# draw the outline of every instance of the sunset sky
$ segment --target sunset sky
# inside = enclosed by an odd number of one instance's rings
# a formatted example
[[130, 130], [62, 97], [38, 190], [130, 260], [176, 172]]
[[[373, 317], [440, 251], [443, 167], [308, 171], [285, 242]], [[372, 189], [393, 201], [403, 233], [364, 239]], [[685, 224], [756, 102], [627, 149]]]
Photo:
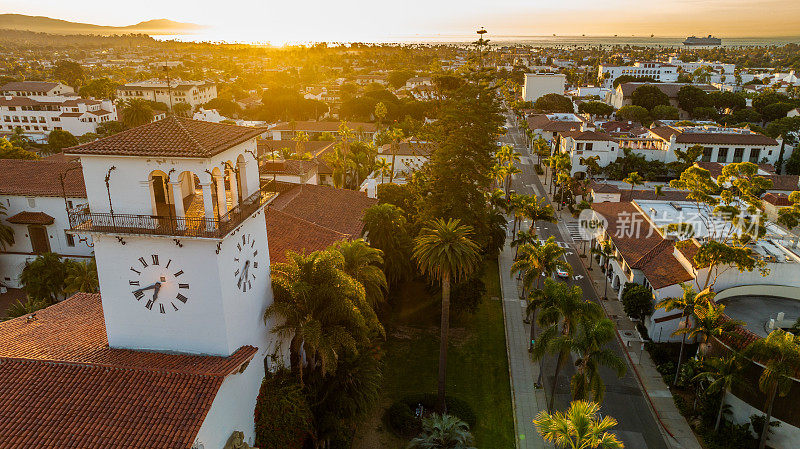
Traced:
[[382, 40], [406, 36], [465, 35], [483, 25], [494, 35], [534, 36], [539, 35], [636, 35], [679, 36], [713, 34], [720, 37], [793, 36], [800, 34], [800, 0], [672, 0], [651, 1], [631, 0], [569, 0], [563, 1], [517, 0], [408, 0], [387, 2], [378, 0], [310, 0], [296, 1], [232, 0], [224, 2], [201, 0], [141, 0], [128, 4], [105, 0], [1, 0], [0, 12], [36, 15], [104, 25], [130, 25], [144, 20], [163, 18], [206, 25], [220, 36], [240, 36], [244, 39], [276, 42], [336, 40]]

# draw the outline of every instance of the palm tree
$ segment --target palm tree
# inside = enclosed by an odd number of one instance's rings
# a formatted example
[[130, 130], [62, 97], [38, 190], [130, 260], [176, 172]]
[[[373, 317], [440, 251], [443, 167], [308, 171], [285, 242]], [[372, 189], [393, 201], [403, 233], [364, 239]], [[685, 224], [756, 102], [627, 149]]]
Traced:
[[98, 274], [95, 259], [91, 259], [90, 261], [83, 263], [67, 260], [66, 273], [64, 292], [70, 294], [78, 292], [89, 293], [96, 293], [99, 288]]
[[45, 300], [37, 300], [28, 296], [25, 302], [18, 300], [10, 304], [6, 312], [6, 319], [11, 319], [31, 314], [41, 309], [45, 308], [50, 304]]
[[[681, 283], [680, 285], [684, 294], [680, 297], [667, 298], [656, 305], [656, 308], [662, 308], [667, 312], [678, 309], [682, 311], [682, 317], [684, 321], [683, 326], [684, 330], [690, 328], [689, 318], [702, 306], [706, 306], [709, 302], [713, 302], [714, 293], [709, 290], [708, 288], [698, 293], [694, 289], [691, 285]], [[679, 376], [684, 350], [686, 340], [687, 332], [682, 332], [682, 337], [677, 367], [673, 385], [677, 384]]]
[[531, 195], [526, 203], [522, 205], [522, 213], [524, 217], [531, 220], [531, 224], [529, 230], [533, 230], [537, 220], [541, 220], [556, 224], [557, 220], [553, 207], [546, 203], [546, 199], [535, 195]]
[[479, 252], [481, 248], [471, 239], [473, 231], [471, 226], [461, 225], [458, 219], [436, 219], [425, 225], [414, 242], [413, 257], [416, 261], [421, 272], [442, 283], [442, 302], [438, 392], [438, 408], [443, 414], [446, 410], [445, 397], [447, 350], [449, 319], [450, 283], [456, 282], [472, 273], [477, 269], [480, 262]]
[[511, 273], [522, 273], [523, 286], [527, 291], [531, 288], [535, 281], [536, 286], [540, 287], [540, 280], [541, 276], [547, 278], [552, 276], [558, 269], [562, 269], [571, 274], [572, 268], [564, 258], [565, 250], [556, 243], [555, 238], [552, 236], [541, 245], [533, 244], [524, 244], [519, 247], [517, 260], [511, 265]]
[[721, 339], [723, 336], [728, 335], [738, 326], [746, 324], [742, 321], [728, 318], [724, 314], [725, 305], [720, 304], [718, 305], [711, 301], [706, 304], [698, 304], [693, 311], [694, 323], [692, 327], [683, 326], [674, 331], [672, 335], [685, 335], [690, 339], [701, 342], [698, 350], [701, 361], [710, 349], [710, 342], [711, 338]]
[[510, 164], [504, 168], [503, 173], [505, 178], [505, 182], [504, 182], [506, 194], [509, 193], [513, 176], [514, 175], [522, 173], [523, 172], [512, 163], [508, 163]]
[[538, 319], [539, 326], [545, 327], [531, 350], [533, 360], [538, 361], [547, 353], [558, 353], [554, 377], [553, 388], [547, 409], [552, 411], [555, 395], [555, 389], [560, 371], [572, 351], [572, 347], [563, 343], [570, 341], [575, 335], [578, 330], [579, 323], [588, 320], [598, 320], [602, 315], [602, 310], [598, 304], [584, 300], [581, 288], [577, 286], [570, 286], [565, 283], [557, 282], [551, 279], [546, 279], [544, 289], [544, 303]]
[[693, 380], [706, 379], [711, 381], [706, 390], [709, 393], [721, 392], [720, 404], [715, 424], [714, 430], [718, 431], [721, 421], [726, 395], [741, 374], [743, 367], [743, 363], [741, 357], [735, 353], [733, 355], [723, 358], [711, 358], [704, 361], [704, 371], [696, 376]]
[[412, 439], [408, 447], [410, 449], [475, 449], [472, 445], [473, 438], [466, 423], [462, 421], [457, 417], [445, 414], [434, 414], [422, 420], [422, 433], [417, 437]]
[[385, 177], [390, 175], [391, 171], [391, 166], [385, 158], [380, 158], [376, 163], [376, 170], [381, 176], [381, 184], [383, 184]]
[[612, 350], [607, 348], [607, 344], [616, 336], [613, 322], [607, 318], [602, 318], [598, 320], [586, 321], [581, 323], [579, 331], [564, 345], [579, 355], [576, 364], [577, 370], [571, 381], [573, 400], [591, 400], [601, 403], [606, 389], [598, 369], [602, 366], [610, 368], [620, 377], [624, 375], [627, 367], [623, 359]]
[[408, 235], [406, 219], [402, 214], [402, 210], [391, 204], [377, 204], [367, 209], [362, 220], [364, 224], [364, 235], [372, 247], [383, 250], [384, 270], [388, 283], [395, 284], [406, 278], [413, 270], [410, 254], [411, 241]]
[[589, 180], [592, 180], [594, 175], [600, 172], [601, 168], [597, 161], [601, 158], [595, 155], [595, 156], [588, 157], [584, 158], [582, 157], [578, 160], [581, 164], [586, 166], [587, 170], [587, 176]]
[[[0, 250], [5, 250], [7, 246], [13, 245], [15, 241], [13, 228], [4, 223], [5, 222], [0, 221]], [[0, 220], [7, 215], [7, 209], [5, 204], [0, 203]]]
[[520, 245], [521, 246], [529, 244], [534, 244], [538, 242], [537, 236], [535, 230], [528, 229], [530, 230], [519, 230], [509, 246], [515, 248], [515, 261], [517, 258]]
[[125, 103], [123, 110], [122, 121], [126, 128], [130, 128], [143, 125], [149, 123], [153, 120], [154, 114], [152, 108], [145, 100], [139, 99], [131, 99]]
[[624, 449], [623, 444], [609, 430], [618, 424], [614, 418], [607, 416], [600, 418], [599, 413], [600, 406], [596, 403], [585, 401], [576, 401], [571, 403], [570, 408], [564, 413], [558, 412], [551, 414], [545, 411], [540, 412], [534, 421], [541, 436], [548, 442], [552, 442], [560, 448], [573, 449]]
[[358, 346], [368, 343], [368, 337], [377, 320], [373, 311], [366, 302], [363, 291], [355, 281], [343, 271], [344, 257], [338, 251], [316, 251], [309, 255], [287, 252], [288, 262], [272, 264], [271, 269], [274, 300], [265, 311], [264, 320], [277, 319], [271, 331], [285, 339], [290, 339], [290, 362], [293, 370], [298, 373], [301, 385], [304, 381], [302, 356], [305, 352], [310, 371], [320, 368], [323, 375], [335, 370], [340, 352], [357, 353]]
[[623, 182], [630, 184], [631, 199], [632, 201], [632, 193], [635, 186], [642, 185], [644, 184], [644, 178], [640, 176], [638, 172], [630, 172], [628, 177], [623, 180]]
[[495, 158], [500, 165], [504, 165], [508, 166], [517, 163], [522, 159], [520, 153], [516, 152], [512, 147], [507, 145], [503, 145], [495, 154]]
[[334, 244], [333, 248], [341, 253], [344, 258], [343, 271], [363, 286], [367, 300], [373, 308], [384, 301], [388, 288], [386, 277], [381, 268], [383, 264], [383, 253], [380, 249], [372, 248], [362, 239], [348, 241], [340, 241]]
[[506, 194], [507, 202], [507, 212], [514, 214], [514, 224], [512, 228], [512, 233], [516, 233], [519, 224], [521, 228], [521, 222], [524, 217], [523, 212], [525, 204], [530, 200], [530, 196], [514, 193]]
[[772, 413], [774, 402], [777, 396], [786, 396], [794, 383], [792, 379], [800, 369], [800, 339], [792, 334], [779, 329], [771, 332], [766, 338], [757, 340], [744, 349], [743, 355], [759, 362], [764, 368], [758, 382], [759, 388], [767, 397], [766, 406], [766, 418], [763, 430], [760, 436], [759, 449], [764, 449]]
[[497, 188], [490, 193], [486, 193], [487, 201], [491, 207], [495, 210], [501, 210], [507, 212], [509, 211], [508, 205], [509, 205], [507, 197], [502, 189]]
[[610, 242], [597, 242], [600, 244], [593, 248], [590, 253], [595, 254], [600, 256], [604, 262], [605, 273], [604, 274], [605, 283], [604, 290], [604, 295], [603, 299], [607, 300], [608, 274], [609, 265], [611, 260], [618, 260], [616, 253]]

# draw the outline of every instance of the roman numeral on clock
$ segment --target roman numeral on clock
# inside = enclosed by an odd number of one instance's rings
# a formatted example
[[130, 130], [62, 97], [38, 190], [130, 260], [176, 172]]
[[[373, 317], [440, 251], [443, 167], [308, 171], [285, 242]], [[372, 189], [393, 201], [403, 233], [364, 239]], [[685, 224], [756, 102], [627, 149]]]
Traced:
[[188, 298], [183, 295], [179, 293], [179, 294], [176, 295], [176, 299], [177, 299], [183, 303], [185, 304], [186, 303]]
[[184, 273], [183, 270], [181, 270], [173, 274], [174, 277], [178, 277]]
[[150, 301], [149, 299], [145, 306], [148, 310], [152, 310], [152, 308], [155, 303], [155, 301], [154, 301], [151, 299]]
[[138, 286], [140, 285], [140, 281], [136, 280], [129, 280], [129, 285], [134, 286]]
[[165, 308], [163, 304], [159, 304], [159, 309], [161, 314], [165, 314]]
[[179, 288], [184, 289], [189, 289], [189, 284], [187, 283], [180, 283], [179, 286]]
[[152, 260], [152, 264], [155, 265], [159, 265], [159, 259], [158, 255], [154, 254], [152, 255], [151, 256]]
[[138, 302], [144, 295], [141, 291], [140, 291], [134, 291], [133, 294], [135, 297]]
[[148, 265], [147, 261], [143, 258], [145, 257], [141, 257], [138, 259], [143, 266], [143, 267], [147, 267]]

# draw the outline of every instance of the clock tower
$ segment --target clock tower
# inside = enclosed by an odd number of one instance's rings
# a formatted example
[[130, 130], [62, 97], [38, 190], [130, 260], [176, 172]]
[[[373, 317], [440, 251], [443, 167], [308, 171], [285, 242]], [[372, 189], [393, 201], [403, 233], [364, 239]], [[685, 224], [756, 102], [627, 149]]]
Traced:
[[272, 300], [264, 206], [275, 194], [260, 186], [255, 139], [264, 129], [203, 122], [171, 116], [165, 119], [70, 149], [67, 153], [80, 156], [88, 200], [87, 208], [70, 211], [71, 231], [93, 235], [108, 344], [113, 348], [227, 356], [246, 345], [257, 347], [262, 358], [275, 348], [269, 328], [263, 321], [264, 310]]

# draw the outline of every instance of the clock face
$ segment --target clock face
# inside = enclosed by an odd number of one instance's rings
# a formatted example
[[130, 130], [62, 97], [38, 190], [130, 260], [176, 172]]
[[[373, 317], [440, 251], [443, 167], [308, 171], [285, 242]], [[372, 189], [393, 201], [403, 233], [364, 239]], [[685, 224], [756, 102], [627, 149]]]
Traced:
[[233, 262], [234, 270], [233, 275], [237, 288], [244, 292], [252, 289], [252, 281], [256, 279], [256, 272], [258, 268], [258, 263], [256, 259], [258, 252], [255, 240], [251, 234], [246, 233], [241, 236], [241, 240], [237, 242], [235, 254]]
[[129, 283], [133, 297], [148, 310], [163, 314], [179, 311], [188, 301], [190, 287], [183, 270], [176, 266], [172, 259], [160, 258], [158, 254], [150, 254], [152, 255], [139, 257], [137, 261], [130, 266], [130, 276]]

